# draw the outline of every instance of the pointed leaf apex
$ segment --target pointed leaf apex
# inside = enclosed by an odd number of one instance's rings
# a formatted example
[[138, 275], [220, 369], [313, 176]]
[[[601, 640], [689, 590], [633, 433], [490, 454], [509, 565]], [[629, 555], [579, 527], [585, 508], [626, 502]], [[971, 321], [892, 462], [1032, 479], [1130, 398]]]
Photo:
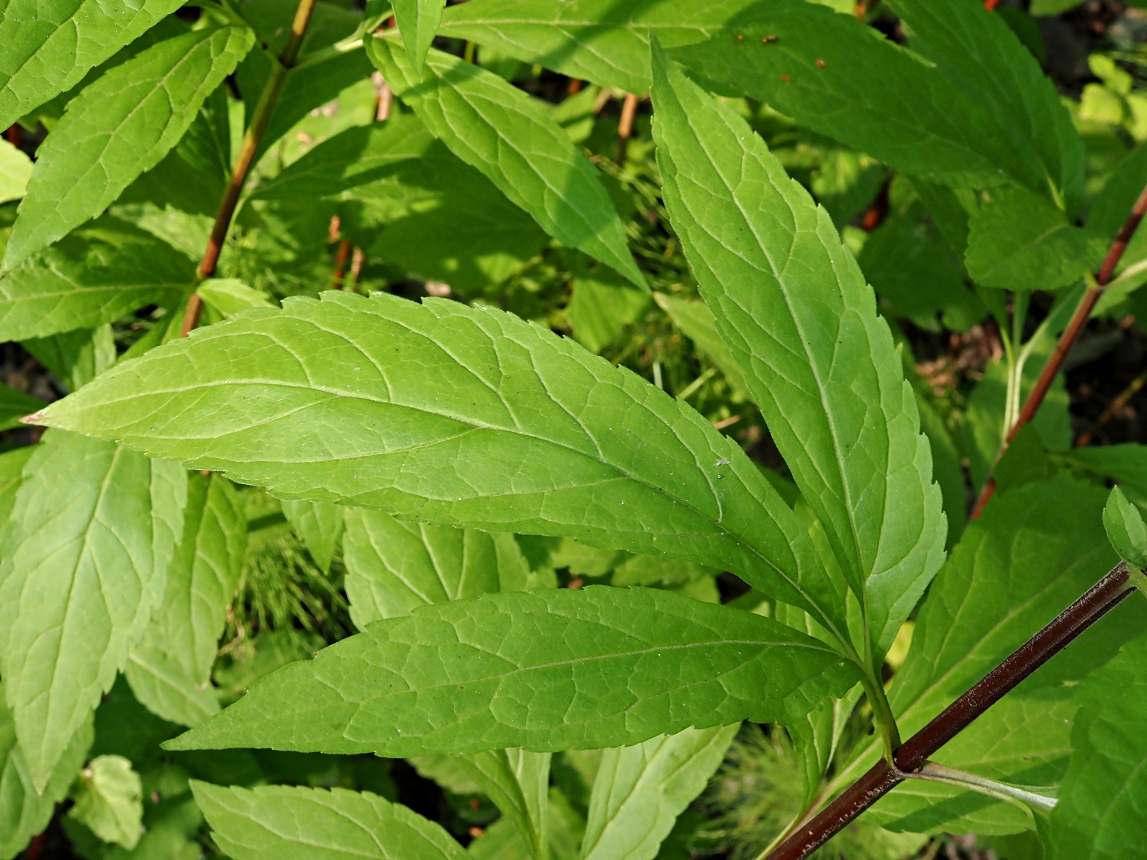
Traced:
[[1123, 560], [1139, 569], [1147, 567], [1147, 527], [1137, 507], [1128, 500], [1119, 487], [1113, 487], [1103, 514], [1103, 521], [1110, 543]]

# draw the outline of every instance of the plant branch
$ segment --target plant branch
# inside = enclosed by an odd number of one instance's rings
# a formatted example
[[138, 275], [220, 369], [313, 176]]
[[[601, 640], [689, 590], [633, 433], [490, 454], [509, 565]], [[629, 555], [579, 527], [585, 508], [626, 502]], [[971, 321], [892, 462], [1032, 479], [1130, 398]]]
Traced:
[[897, 784], [921, 770], [933, 755], [982, 714], [1135, 590], [1130, 583], [1130, 569], [1122, 561], [1091, 589], [895, 751], [893, 765], [882, 759], [817, 815], [799, 828], [767, 856], [767, 860], [802, 860], [851, 822]]
[[[286, 82], [287, 73], [294, 64], [311, 18], [316, 0], [300, 0], [287, 41], [271, 71], [244, 137], [216, 216], [212, 231], [196, 274], [195, 285], [214, 275], [218, 259], [234, 216], [237, 205], [259, 146]], [[202, 298], [194, 291], [189, 299], [181, 327], [181, 336], [187, 336], [198, 324], [202, 309]]]
[[[1007, 434], [996, 457], [997, 462], [1022, 427], [1031, 422], [1038, 411], [1051, 385], [1087, 322], [1098, 301], [1112, 277], [1130, 241], [1147, 211], [1147, 186], [1145, 186], [1124, 223], [1114, 239], [1094, 280], [1085, 293], [1023, 406], [1016, 421]], [[971, 513], [971, 518], [978, 518], [984, 506], [995, 492], [995, 476], [989, 476]]]

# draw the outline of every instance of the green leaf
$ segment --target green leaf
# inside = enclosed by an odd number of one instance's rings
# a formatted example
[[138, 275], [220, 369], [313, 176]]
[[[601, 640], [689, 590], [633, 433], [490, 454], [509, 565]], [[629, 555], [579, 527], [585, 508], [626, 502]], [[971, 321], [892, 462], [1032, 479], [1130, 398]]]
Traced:
[[117, 358], [113, 332], [110, 324], [104, 324], [91, 331], [80, 329], [39, 339], [24, 340], [22, 346], [59, 380], [68, 390], [77, 390], [114, 364]]
[[715, 0], [701, 4], [690, 0], [631, 0], [622, 4], [612, 0], [580, 0], [576, 4], [557, 0], [482, 0], [474, 5], [451, 5], [445, 12], [440, 30], [442, 36], [474, 41], [531, 64], [538, 64], [563, 74], [632, 93], [648, 93], [652, 81], [649, 63], [650, 32], [654, 32], [665, 47], [674, 47], [705, 40], [730, 27], [740, 15], [759, 5], [759, 0]]
[[329, 573], [330, 565], [337, 546], [342, 535], [344, 522], [344, 509], [329, 502], [314, 502], [303, 500], [283, 500], [282, 510], [297, 535], [302, 539], [314, 561], [324, 573]]
[[1083, 191], [1085, 154], [1083, 142], [1055, 86], [1001, 15], [991, 14], [979, 0], [890, 0], [890, 6], [908, 31], [910, 47], [935, 63], [938, 71], [960, 92], [970, 94], [994, 118], [997, 127], [1014, 142], [1015, 150], [1026, 158], [1022, 172], [1002, 162], [998, 165], [1013, 171], [1013, 178], [1031, 190], [1057, 200], [1073, 218]]
[[420, 305], [387, 294], [368, 298], [327, 290], [320, 301], [289, 297], [281, 311], [252, 310], [114, 368], [76, 394], [37, 414], [40, 423], [73, 427], [205, 469], [228, 471], [239, 482], [269, 487], [278, 497], [338, 501], [441, 524], [523, 533], [567, 535], [597, 546], [684, 558], [713, 568], [734, 571], [765, 593], [829, 618], [838, 600], [802, 525], [755, 465], [703, 417], [632, 374], [590, 354], [575, 343], [493, 309], [431, 299]]
[[173, 148], [191, 124], [205, 98], [229, 75], [253, 44], [254, 34], [247, 28], [227, 27], [194, 31], [157, 44], [105, 74], [73, 100], [62, 120], [38, 151], [36, 164], [5, 252], [2, 269], [11, 270], [28, 257], [51, 244], [113, 203], [134, 179], [157, 164]]
[[654, 738], [639, 745], [605, 750], [593, 788], [580, 856], [586, 860], [654, 860], [662, 842], [672, 829], [677, 817], [703, 789], [721, 762], [740, 725], [732, 725], [721, 728], [689, 729], [674, 735]]
[[254, 307], [276, 307], [267, 293], [253, 288], [238, 279], [222, 279], [212, 278], [204, 281], [197, 287], [197, 291], [208, 306], [224, 317], [228, 317], [242, 310]]
[[1079, 467], [1119, 483], [1124, 491], [1130, 496], [1131, 500], [1139, 504], [1147, 504], [1147, 446], [1131, 443], [1107, 446], [1076, 448], [1065, 452], [1061, 455], [1069, 464]]
[[91, 0], [11, 0], [5, 6], [0, 25], [0, 42], [5, 48], [0, 67], [0, 128], [5, 128], [33, 109], [78, 83], [88, 70], [100, 64], [182, 5], [181, 0], [150, 0], [129, 4], [108, 4]]
[[368, 792], [354, 792], [338, 788], [329, 790], [303, 787], [263, 786], [253, 789], [216, 786], [192, 780], [192, 791], [212, 830], [212, 840], [230, 857], [239, 860], [360, 860], [367, 857], [382, 860], [466, 860], [466, 852], [441, 826], [400, 805]]
[[822, 523], [851, 588], [860, 599], [874, 668], [943, 561], [946, 526], [939, 487], [932, 482], [931, 450], [920, 429], [914, 394], [905, 379], [887, 324], [876, 314], [875, 297], [829, 219], [733, 110], [702, 91], [654, 47], [654, 128], [667, 208], [718, 329], [745, 371], [746, 383], [799, 487]]
[[703, 301], [688, 300], [655, 292], [654, 297], [657, 303], [668, 315], [675, 326], [693, 341], [696, 349], [711, 360], [721, 371], [734, 391], [742, 395], [747, 391], [745, 374], [732, 351], [719, 334], [713, 313]]
[[0, 144], [0, 203], [21, 199], [24, 195], [28, 179], [32, 171], [32, 163], [28, 156], [4, 139]]
[[247, 541], [246, 516], [243, 503], [234, 487], [223, 476], [194, 474], [189, 479], [182, 537], [169, 568], [162, 610], [154, 614], [141, 641], [131, 649], [125, 674], [137, 698], [154, 713], [174, 723], [194, 726], [219, 710], [218, 701], [210, 682], [219, 639], [225, 625], [227, 608], [238, 586]]
[[441, 603], [501, 591], [525, 590], [529, 569], [512, 535], [429, 525], [399, 520], [381, 511], [347, 508], [344, 550], [347, 570], [346, 587], [352, 619], [360, 630], [375, 620], [406, 615], [419, 606]]
[[445, 0], [394, 0], [393, 7], [397, 25], [402, 36], [407, 56], [413, 69], [417, 74], [421, 74], [425, 60], [441, 20]]
[[0, 453], [0, 525], [7, 522], [15, 502], [17, 490], [22, 482], [22, 476], [23, 470], [28, 460], [36, 450], [34, 444]]
[[1009, 177], [1045, 189], [1042, 170], [1033, 171], [1025, 160], [1034, 154], [1017, 148], [997, 121], [969, 94], [977, 91], [957, 88], [927, 62], [854, 18], [803, 0], [772, 0], [709, 42], [675, 49], [670, 55], [729, 93], [743, 94], [765, 102], [802, 125], [879, 159], [898, 170], [946, 184], [982, 187], [1003, 183]]
[[991, 197], [971, 219], [965, 259], [969, 275], [982, 286], [1012, 290], [1051, 290], [1076, 283], [1081, 279], [1095, 256], [1084, 230], [1069, 223], [1063, 211], [1044, 197], [1020, 188], [993, 191]]
[[0, 631], [0, 664], [8, 703], [14, 712], [18, 735], [35, 785], [43, 789], [71, 739], [126, 662], [128, 649], [143, 633], [150, 614], [163, 596], [166, 570], [182, 527], [187, 474], [175, 464], [152, 460], [110, 444], [66, 433], [50, 432], [28, 460], [9, 523], [0, 539]]
[[149, 303], [175, 303], [190, 286], [194, 272], [194, 264], [171, 246], [120, 220], [105, 218], [71, 234], [0, 277], [0, 340], [27, 340], [80, 329], [90, 329], [115, 320]]
[[[905, 738], [916, 732], [1094, 584], [1117, 560], [1105, 542], [1100, 520], [1106, 493], [1100, 488], [1061, 475], [1049, 481], [1028, 484], [994, 496], [980, 519], [972, 521], [933, 584], [918, 617], [911, 649], [890, 690], [890, 700]], [[1112, 655], [1125, 640], [1143, 630], [1147, 620], [1136, 606], [1127, 605], [1084, 635], [979, 718], [933, 757], [939, 763], [1015, 785], [1051, 786], [1062, 776], [1070, 751], [1069, 722], [1078, 704], [1075, 694], [1079, 681]], [[912, 781], [875, 805], [868, 817], [895, 830], [963, 832], [974, 824], [984, 833], [1008, 833], [1032, 827], [1028, 813], [977, 794], [944, 787], [919, 787]], [[868, 741], [833, 782], [847, 785], [880, 757], [880, 742]]]
[[1129, 502], [1117, 485], [1112, 489], [1103, 513], [1103, 522], [1110, 544], [1120, 556], [1131, 565], [1141, 569], [1147, 566], [1147, 527], [1138, 508]]
[[598, 353], [619, 337], [626, 327], [638, 320], [651, 303], [648, 290], [635, 290], [625, 278], [602, 266], [588, 265], [589, 261], [579, 255], [574, 255], [572, 267], [571, 297], [565, 309], [565, 313], [575, 338], [593, 352]]
[[728, 724], [747, 718], [757, 722], [792, 721], [828, 695], [853, 686], [858, 671], [831, 648], [772, 620], [658, 590], [592, 587], [499, 594], [425, 607], [408, 616], [378, 622], [362, 633], [321, 651], [314, 660], [289, 666], [255, 685], [237, 704], [171, 743], [171, 749], [259, 746], [338, 753], [372, 752], [386, 756], [471, 752], [517, 745], [535, 751], [634, 744], [663, 733]]
[[68, 816], [86, 825], [103, 841], [118, 844], [132, 850], [139, 842], [142, 832], [142, 785], [140, 777], [133, 769], [130, 761], [118, 755], [102, 755], [93, 759], [81, 773], [71, 793], [74, 804], [68, 811]]
[[514, 203], [529, 213], [545, 231], [568, 247], [579, 249], [607, 264], [644, 290], [648, 288], [626, 245], [625, 230], [591, 163], [586, 159], [540, 103], [497, 76], [453, 56], [432, 49], [421, 77], [412, 71], [399, 47], [388, 39], [370, 39], [367, 51], [395, 92], [459, 158], [484, 173]]
[[[74, 777], [83, 765], [93, 738], [92, 719], [86, 720], [72, 737], [41, 794], [34, 787], [23, 752], [17, 741], [14, 718], [4, 699], [2, 682], [0, 684], [0, 859], [9, 860], [21, 852], [32, 838], [46, 827], [55, 810], [55, 806], [66, 797]], [[0, 455], [0, 461], [12, 455]]]
[[46, 405], [41, 399], [16, 390], [6, 385], [0, 384], [0, 431], [10, 429], [21, 426], [18, 419]]
[[1147, 811], [1142, 803], [1147, 789], [1147, 734], [1143, 730], [1143, 716], [1147, 709], [1147, 637], [1142, 636], [1124, 646], [1118, 655], [1090, 678], [1078, 694], [1081, 706], [1072, 729], [1073, 752], [1057, 805], [1051, 815], [1051, 857], [1061, 860], [1142, 860], [1147, 857], [1147, 847], [1141, 837], [1147, 825]]

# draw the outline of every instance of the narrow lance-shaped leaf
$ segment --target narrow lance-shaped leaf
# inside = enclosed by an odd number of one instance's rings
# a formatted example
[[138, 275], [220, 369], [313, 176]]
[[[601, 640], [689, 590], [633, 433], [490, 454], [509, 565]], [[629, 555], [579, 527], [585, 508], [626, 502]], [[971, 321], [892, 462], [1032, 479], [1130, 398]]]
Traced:
[[3, 270], [12, 270], [21, 262], [111, 205], [135, 178], [156, 165], [173, 148], [191, 124], [204, 100], [234, 69], [253, 43], [253, 32], [246, 28], [225, 27], [194, 31], [157, 44], [103, 75], [72, 101], [64, 117], [42, 145], [5, 252]]
[[105, 3], [93, 0], [8, 0], [0, 18], [0, 44], [5, 46], [0, 62], [0, 128], [5, 128], [35, 108], [78, 83], [90, 69], [100, 64], [182, 5], [182, 0], [146, 0], [136, 3]]
[[30, 258], [0, 278], [0, 339], [19, 341], [83, 329], [94, 329], [154, 301], [175, 304], [191, 283], [195, 264], [169, 245], [119, 220], [103, 217]]
[[678, 734], [655, 738], [638, 745], [605, 750], [594, 783], [580, 855], [583, 860], [652, 860], [680, 814], [704, 788], [721, 761], [740, 725], [732, 725], [721, 728], [688, 729]]
[[153, 608], [163, 596], [166, 569], [182, 527], [182, 515], [186, 497], [186, 472], [175, 464], [152, 460], [114, 445], [67, 433], [49, 432], [28, 461], [9, 523], [0, 539], [0, 670], [28, 767], [38, 790], [46, 785], [59, 758], [126, 661], [129, 647], [141, 636]]
[[155, 613], [141, 641], [132, 648], [125, 673], [137, 698], [153, 712], [172, 722], [192, 726], [220, 710], [210, 679], [227, 610], [239, 581], [246, 545], [246, 518], [241, 499], [229, 481], [218, 475], [206, 476], [195, 474], [190, 477], [182, 538], [171, 563], [161, 611]]
[[397, 25], [402, 36], [408, 59], [415, 72], [420, 74], [442, 17], [445, 0], [394, 0], [393, 7]]
[[745, 371], [746, 385], [760, 406], [774, 438], [803, 493], [823, 525], [850, 586], [860, 598], [877, 669], [883, 653], [943, 560], [946, 526], [939, 487], [931, 481], [931, 450], [919, 427], [915, 396], [905, 378], [887, 324], [876, 312], [875, 298], [828, 216], [799, 184], [789, 178], [764, 143], [734, 111], [706, 94], [654, 48], [655, 133], [668, 210], [719, 330]]
[[545, 231], [562, 243], [601, 260], [644, 290], [648, 288], [627, 247], [624, 228], [591, 163], [578, 151], [564, 130], [554, 122], [543, 106], [496, 75], [443, 52], [431, 49], [421, 76], [411, 69], [402, 50], [393, 40], [378, 38], [369, 40], [367, 51], [399, 98], [409, 104], [426, 126], [462, 160], [484, 173], [514, 203], [529, 213]]
[[593, 545], [675, 557], [738, 573], [764, 592], [810, 611], [829, 628], [846, 629], [834, 584], [826, 575], [803, 526], [742, 449], [684, 403], [563, 338], [500, 311], [438, 300], [418, 304], [389, 295], [363, 297], [327, 290], [319, 301], [291, 297], [281, 310], [251, 310], [112, 369], [76, 394], [38, 413], [37, 421], [123, 441], [148, 453], [231, 474], [237, 481], [269, 487], [280, 498], [302, 497], [375, 508], [429, 522], [519, 533], [567, 535]]
[[530, 572], [512, 534], [486, 532], [475, 529], [460, 529], [399, 520], [383, 512], [350, 508], [346, 510], [347, 532], [345, 538], [346, 588], [352, 618], [359, 629], [376, 620], [404, 615], [420, 606], [501, 591], [525, 590]]
[[194, 780], [191, 785], [197, 802], [212, 829], [212, 839], [233, 860], [349, 860], [467, 860], [468, 853], [439, 825], [405, 807], [368, 792], [359, 793], [337, 788], [331, 790], [301, 787], [263, 786], [253, 789], [216, 786]]
[[757, 722], [790, 722], [828, 695], [840, 693], [856, 682], [858, 668], [827, 646], [774, 621], [746, 612], [653, 589], [593, 587], [491, 595], [421, 608], [409, 616], [377, 622], [366, 631], [319, 652], [314, 660], [290, 665], [257, 683], [239, 702], [169, 744], [172, 749], [264, 746], [287, 750], [377, 754], [392, 757], [519, 747], [535, 751], [634, 744], [663, 733], [730, 724], [747, 718]]

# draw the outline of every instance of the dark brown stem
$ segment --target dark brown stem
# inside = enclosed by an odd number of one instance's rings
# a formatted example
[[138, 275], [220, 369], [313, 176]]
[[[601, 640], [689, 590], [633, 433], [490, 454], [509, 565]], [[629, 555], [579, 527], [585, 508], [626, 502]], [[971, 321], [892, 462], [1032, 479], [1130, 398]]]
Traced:
[[1091, 589], [900, 747], [894, 754], [895, 768], [882, 759], [817, 815], [799, 828], [767, 856], [766, 860], [802, 860], [851, 822], [897, 784], [922, 767], [927, 760], [982, 714], [1135, 590], [1131, 584], [1128, 566], [1121, 562]]
[[[287, 41], [272, 69], [246, 131], [219, 208], [208, 243], [196, 273], [196, 284], [214, 275], [219, 256], [234, 216], [235, 210], [258, 148], [282, 91], [289, 70], [295, 63], [315, 5], [316, 0], [300, 0]], [[198, 293], [192, 293], [187, 306], [181, 328], [181, 336], [187, 336], [198, 324], [202, 309], [202, 301]]]
[[13, 124], [6, 130], [5, 137], [11, 145], [18, 149], [22, 148], [22, 127], [18, 124]]
[[[996, 458], [997, 462], [1022, 427], [1031, 422], [1041, 405], [1056, 376], [1060, 371], [1067, 356], [1086, 324], [1095, 306], [1111, 279], [1129, 243], [1147, 212], [1147, 186], [1145, 186], [1110, 247], [1096, 276], [1094, 285], [1088, 288], [1024, 404], [1014, 425], [1007, 434]], [[971, 518], [978, 518], [983, 508], [994, 493], [996, 487], [994, 476], [989, 476], [971, 513]]]

